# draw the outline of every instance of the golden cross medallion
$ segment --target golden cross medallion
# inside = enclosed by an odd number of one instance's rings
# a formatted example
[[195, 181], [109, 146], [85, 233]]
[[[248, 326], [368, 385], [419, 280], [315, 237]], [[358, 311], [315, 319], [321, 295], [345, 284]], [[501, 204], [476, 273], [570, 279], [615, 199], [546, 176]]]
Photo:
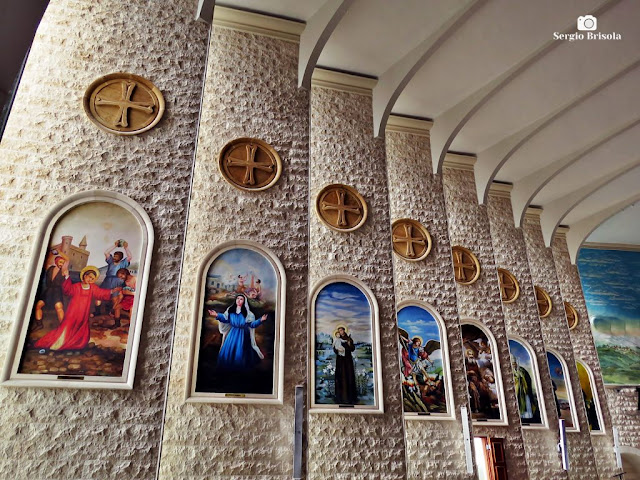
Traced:
[[573, 330], [577, 325], [579, 320], [579, 316], [573, 305], [565, 301], [564, 306], [568, 324], [569, 330]]
[[537, 304], [540, 318], [545, 318], [549, 316], [552, 310], [553, 305], [550, 297], [548, 293], [542, 288], [536, 285], [534, 287], [536, 299]]
[[102, 129], [112, 133], [123, 135], [131, 135], [141, 133], [148, 130], [158, 123], [164, 112], [165, 106], [164, 99], [161, 93], [149, 80], [136, 75], [124, 73], [113, 73], [100, 78], [92, 83], [85, 93], [83, 100], [85, 111], [90, 119]]
[[415, 261], [421, 260], [429, 254], [432, 244], [431, 236], [425, 227], [417, 221], [409, 219], [400, 219], [393, 222], [392, 227], [392, 241], [394, 252], [406, 260]]
[[238, 138], [227, 143], [220, 151], [218, 161], [220, 170], [224, 179], [239, 189], [257, 191], [269, 188], [275, 184], [281, 175], [282, 167], [281, 159], [273, 147], [262, 140], [251, 138]]
[[464, 285], [469, 285], [475, 283], [479, 277], [480, 273], [480, 265], [476, 256], [469, 250], [460, 246], [453, 246], [452, 251], [453, 262], [455, 281]]
[[514, 302], [518, 298], [520, 291], [519, 283], [513, 274], [507, 270], [502, 268], [498, 268], [498, 275], [500, 287], [502, 301], [507, 304]]
[[367, 205], [363, 197], [352, 187], [340, 184], [332, 184], [323, 188], [316, 198], [316, 211], [321, 220], [329, 227], [334, 230], [345, 232], [353, 231], [361, 227], [364, 223], [366, 219], [368, 211]]

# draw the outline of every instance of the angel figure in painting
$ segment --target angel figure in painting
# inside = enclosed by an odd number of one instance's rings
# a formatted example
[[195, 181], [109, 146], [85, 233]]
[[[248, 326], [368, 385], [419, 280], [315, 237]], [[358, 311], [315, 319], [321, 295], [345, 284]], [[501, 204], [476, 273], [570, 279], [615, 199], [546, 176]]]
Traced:
[[[432, 348], [422, 348], [422, 339], [419, 337], [414, 337], [408, 349], [408, 356], [412, 366], [412, 370], [417, 373], [421, 373], [425, 379], [428, 377], [427, 368], [433, 364], [428, 354], [434, 351], [433, 345], [429, 345], [429, 341], [426, 346]], [[437, 348], [439, 348], [439, 342], [431, 340], [432, 343], [437, 343]]]
[[58, 328], [48, 333], [35, 343], [36, 347], [45, 349], [58, 350], [83, 349], [89, 344], [90, 335], [89, 318], [92, 301], [97, 300], [108, 301], [111, 297], [113, 290], [100, 288], [94, 284], [100, 273], [96, 266], [87, 266], [80, 271], [81, 283], [72, 283], [67, 270], [62, 272], [65, 279], [62, 285], [64, 295], [71, 297], [64, 319]]
[[215, 317], [219, 322], [218, 327], [222, 336], [222, 344], [218, 356], [217, 365], [218, 369], [237, 370], [244, 370], [252, 368], [265, 358], [255, 341], [255, 329], [267, 320], [267, 314], [256, 320], [245, 295], [241, 294], [235, 297], [234, 303], [227, 308], [223, 314], [218, 313], [214, 310], [208, 310], [209, 314]]
[[346, 331], [346, 327], [342, 326], [338, 326], [334, 335], [333, 349], [336, 355], [335, 380], [335, 394], [336, 404], [354, 405], [357, 400], [357, 390], [354, 361], [352, 353], [355, 349], [355, 345], [353, 339]]

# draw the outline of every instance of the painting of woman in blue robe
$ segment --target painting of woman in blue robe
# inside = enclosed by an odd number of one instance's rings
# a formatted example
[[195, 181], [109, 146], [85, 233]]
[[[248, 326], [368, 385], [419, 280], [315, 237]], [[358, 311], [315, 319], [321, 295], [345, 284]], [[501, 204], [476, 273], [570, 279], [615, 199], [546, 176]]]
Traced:
[[274, 359], [277, 351], [276, 338], [277, 325], [276, 304], [280, 287], [279, 278], [271, 261], [260, 252], [250, 248], [231, 248], [216, 256], [207, 270], [203, 290], [204, 294], [195, 393], [215, 393], [237, 395], [272, 395], [276, 393], [276, 371]]
[[256, 320], [254, 314], [250, 311], [247, 298], [240, 294], [235, 297], [235, 301], [223, 314], [217, 313], [213, 310], [208, 310], [209, 314], [216, 317], [219, 323], [218, 327], [222, 336], [222, 345], [218, 357], [218, 369], [243, 370], [249, 369], [259, 363], [265, 357], [255, 342], [255, 329], [268, 319], [266, 314]]

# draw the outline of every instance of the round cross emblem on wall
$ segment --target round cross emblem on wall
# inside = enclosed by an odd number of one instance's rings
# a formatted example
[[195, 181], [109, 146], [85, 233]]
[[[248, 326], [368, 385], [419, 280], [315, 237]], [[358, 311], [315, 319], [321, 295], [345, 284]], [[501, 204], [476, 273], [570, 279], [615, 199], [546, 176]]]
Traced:
[[500, 287], [502, 301], [507, 304], [512, 303], [519, 297], [520, 289], [519, 284], [517, 280], [513, 274], [507, 270], [502, 268], [498, 268], [498, 275]]
[[553, 305], [550, 297], [548, 293], [542, 288], [538, 286], [534, 286], [536, 300], [540, 318], [545, 318], [549, 316], [552, 310]]
[[316, 212], [322, 221], [330, 228], [337, 231], [346, 232], [355, 231], [363, 225], [367, 218], [368, 208], [365, 200], [358, 192], [355, 188], [341, 184], [331, 184], [323, 188], [316, 197]]
[[159, 122], [165, 110], [165, 103], [161, 92], [148, 80], [137, 75], [126, 73], [113, 73], [96, 79], [87, 89], [83, 98], [83, 103], [85, 111], [90, 120], [103, 130], [120, 135], [135, 135], [149, 130]]
[[456, 282], [465, 285], [469, 285], [475, 283], [478, 279], [481, 271], [479, 262], [476, 256], [471, 251], [464, 247], [460, 246], [454, 246], [452, 249], [452, 253], [454, 272]]
[[281, 159], [276, 151], [272, 146], [261, 140], [252, 138], [238, 138], [227, 143], [220, 152], [218, 158], [219, 168], [224, 178], [235, 187], [243, 190], [256, 191], [268, 189], [276, 183], [281, 175], [282, 167]]
[[579, 321], [579, 317], [577, 312], [573, 306], [568, 302], [564, 301], [564, 306], [568, 324], [569, 330], [573, 330], [577, 325]]
[[425, 227], [417, 221], [409, 219], [400, 219], [393, 222], [392, 227], [392, 240], [394, 252], [403, 258], [410, 261], [418, 261], [424, 259], [430, 252], [432, 245], [431, 236]]

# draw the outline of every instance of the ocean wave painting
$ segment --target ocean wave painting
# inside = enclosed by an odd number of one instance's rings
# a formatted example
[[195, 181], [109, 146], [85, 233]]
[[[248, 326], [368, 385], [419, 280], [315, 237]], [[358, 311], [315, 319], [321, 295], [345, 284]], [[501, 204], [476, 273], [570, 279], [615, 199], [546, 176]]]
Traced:
[[578, 259], [578, 265], [593, 335], [601, 365], [604, 383], [615, 385], [640, 385], [640, 252], [583, 248]]

